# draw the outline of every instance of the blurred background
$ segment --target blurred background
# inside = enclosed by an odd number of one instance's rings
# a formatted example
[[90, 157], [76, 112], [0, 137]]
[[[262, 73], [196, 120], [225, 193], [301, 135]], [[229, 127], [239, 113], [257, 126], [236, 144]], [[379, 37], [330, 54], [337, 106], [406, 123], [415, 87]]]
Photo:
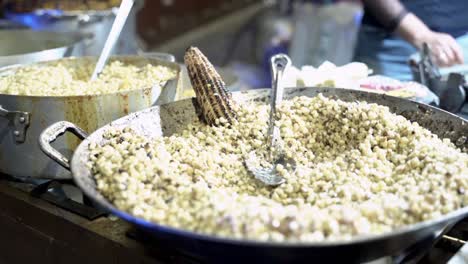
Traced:
[[[148, 0], [137, 2], [126, 24], [114, 53], [119, 54], [130, 54], [150, 52], [165, 52], [175, 55], [178, 61], [182, 62], [185, 49], [191, 45], [198, 46], [215, 65], [219, 67], [235, 89], [268, 87], [270, 83], [268, 60], [271, 55], [280, 52], [289, 53], [296, 67], [307, 65], [318, 66], [326, 60], [341, 66], [351, 61], [355, 43], [363, 12], [359, 1], [320, 1], [240, 0], [236, 1], [218, 0]], [[112, 24], [119, 1], [64, 0], [60, 1], [42, 0], [16, 1], [0, 0], [0, 29], [27, 28], [36, 31], [77, 32], [84, 34], [88, 42], [81, 55], [98, 55]]]

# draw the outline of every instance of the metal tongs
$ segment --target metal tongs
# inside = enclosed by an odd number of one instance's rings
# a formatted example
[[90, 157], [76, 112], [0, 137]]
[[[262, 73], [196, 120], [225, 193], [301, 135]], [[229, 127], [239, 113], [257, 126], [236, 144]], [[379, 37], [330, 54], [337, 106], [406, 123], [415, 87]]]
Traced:
[[272, 85], [270, 105], [271, 107], [270, 111], [268, 132], [269, 146], [269, 156], [272, 161], [272, 166], [267, 168], [263, 167], [258, 167], [259, 163], [255, 151], [250, 152], [245, 162], [247, 169], [253, 174], [255, 178], [267, 185], [272, 186], [277, 186], [285, 182], [285, 179], [279, 175], [276, 168], [280, 164], [286, 167], [287, 164], [291, 164], [295, 168], [295, 162], [287, 160], [280, 144], [279, 145], [280, 131], [275, 123], [276, 119], [276, 106], [281, 103], [283, 95], [282, 75], [287, 67], [291, 65], [291, 62], [288, 56], [284, 54], [279, 54], [271, 57]]
[[430, 87], [434, 85], [431, 85], [432, 80], [439, 80], [441, 79], [441, 75], [438, 67], [433, 61], [431, 56], [431, 52], [427, 43], [424, 43], [423, 46], [422, 50], [420, 52], [420, 61], [418, 66], [419, 70], [419, 73], [420, 83], [426, 86], [426, 87]]
[[420, 52], [420, 59], [419, 63], [411, 62], [412, 66], [417, 65], [419, 73], [419, 79], [420, 83], [426, 86], [438, 96], [440, 100], [440, 106], [441, 108], [450, 112], [455, 113], [459, 111], [465, 102], [466, 98], [466, 94], [464, 86], [465, 84], [465, 79], [462, 73], [450, 73], [446, 81], [443, 79], [438, 66], [433, 62], [430, 49], [425, 42], [421, 51]]

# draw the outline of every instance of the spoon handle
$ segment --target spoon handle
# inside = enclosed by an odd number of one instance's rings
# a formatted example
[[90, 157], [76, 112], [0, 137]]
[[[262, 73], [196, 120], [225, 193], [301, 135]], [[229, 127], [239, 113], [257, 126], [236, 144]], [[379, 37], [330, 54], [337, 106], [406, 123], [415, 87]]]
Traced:
[[282, 81], [282, 77], [286, 68], [290, 66], [291, 62], [290, 58], [284, 54], [277, 54], [271, 58], [270, 62], [271, 62], [272, 87], [270, 99], [270, 107], [271, 105], [269, 120], [269, 126], [268, 133], [270, 140], [270, 147], [273, 148], [279, 138], [279, 128], [275, 126], [276, 114], [276, 109], [277, 105], [281, 103], [283, 96], [283, 91], [284, 89]]
[[97, 63], [95, 67], [94, 71], [91, 77], [91, 80], [95, 80], [104, 67], [109, 56], [114, 46], [120, 35], [120, 33], [126, 21], [129, 14], [134, 3], [134, 0], [123, 0], [118, 10], [117, 15], [114, 21], [111, 29]]

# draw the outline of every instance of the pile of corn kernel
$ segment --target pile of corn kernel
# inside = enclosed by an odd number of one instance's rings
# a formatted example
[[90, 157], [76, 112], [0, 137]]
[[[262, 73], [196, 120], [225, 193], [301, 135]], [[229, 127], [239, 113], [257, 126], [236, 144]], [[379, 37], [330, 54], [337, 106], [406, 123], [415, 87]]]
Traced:
[[265, 154], [268, 113], [268, 106], [252, 102], [239, 109], [238, 120], [230, 125], [221, 120], [219, 126], [211, 127], [198, 122], [190, 124], [185, 130], [171, 136], [151, 139], [140, 136], [129, 128], [109, 130], [104, 136], [107, 142], [101, 146], [90, 144], [91, 151], [89, 164], [95, 177], [98, 190], [118, 208], [139, 217], [167, 226], [225, 237], [269, 241], [301, 241], [348, 240], [357, 236], [384, 233], [403, 226], [434, 218], [468, 205], [468, 154], [462, 152], [446, 139], [442, 140], [424, 128], [390, 112], [387, 107], [361, 102], [352, 103], [329, 99], [320, 95], [313, 98], [299, 97], [283, 102], [280, 107], [278, 123], [286, 155], [295, 160], [297, 169], [292, 170], [290, 164], [277, 169], [287, 181], [278, 187], [269, 187], [256, 180], [245, 168], [244, 161], [250, 151], [256, 150], [260, 156]]
[[16, 70], [14, 74], [0, 76], [0, 94], [22, 95], [33, 96], [62, 96], [93, 95], [106, 94], [153, 87], [158, 85], [162, 86], [167, 81], [176, 77], [176, 72], [168, 67], [157, 65], [148, 65], [140, 67], [118, 61], [114, 61], [105, 67], [96, 80], [89, 81], [91, 75], [95, 65], [94, 63], [87, 63], [83, 65], [72, 67], [65, 62], [61, 63], [60, 61], [54, 64], [34, 65], [21, 67]]

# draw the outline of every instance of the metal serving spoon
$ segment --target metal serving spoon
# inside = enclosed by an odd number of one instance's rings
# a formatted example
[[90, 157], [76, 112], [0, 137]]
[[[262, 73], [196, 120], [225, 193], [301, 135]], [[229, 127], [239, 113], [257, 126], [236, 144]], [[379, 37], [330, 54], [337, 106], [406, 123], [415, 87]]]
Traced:
[[107, 38], [103, 49], [97, 62], [93, 73], [90, 80], [95, 80], [100, 73], [103, 69], [112, 50], [120, 35], [122, 29], [126, 21], [134, 3], [134, 0], [123, 0], [118, 10], [117, 15], [114, 21], [111, 29], [109, 34]]
[[258, 159], [254, 151], [250, 152], [245, 162], [247, 169], [253, 174], [255, 178], [270, 186], [277, 186], [285, 182], [284, 178], [277, 173], [276, 166], [280, 164], [286, 167], [287, 162], [295, 167], [294, 161], [287, 161], [281, 147], [278, 143], [280, 136], [280, 129], [275, 125], [276, 115], [276, 106], [282, 101], [283, 93], [283, 85], [281, 84], [282, 76], [286, 68], [290, 66], [291, 62], [288, 56], [284, 54], [279, 54], [271, 57], [272, 86], [270, 101], [271, 110], [270, 111], [268, 132], [270, 159], [271, 157], [273, 166], [267, 168], [261, 167], [257, 167]]

